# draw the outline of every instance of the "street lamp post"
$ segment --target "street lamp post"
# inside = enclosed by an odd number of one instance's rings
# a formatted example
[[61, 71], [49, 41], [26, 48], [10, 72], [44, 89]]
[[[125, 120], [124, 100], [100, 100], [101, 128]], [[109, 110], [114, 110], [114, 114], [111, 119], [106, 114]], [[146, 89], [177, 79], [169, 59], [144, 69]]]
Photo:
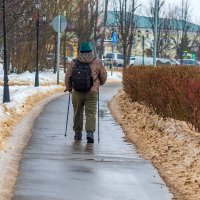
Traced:
[[3, 30], [4, 46], [4, 84], [3, 99], [3, 103], [8, 102], [10, 102], [9, 88], [8, 81], [9, 81], [8, 76], [8, 70], [7, 53], [7, 37], [6, 32], [7, 34], [6, 21], [6, 0], [3, 0], [3, 10], [2, 8], [3, 12]]
[[35, 87], [39, 87], [39, 32], [40, 18], [40, 14], [41, 4], [40, 0], [35, 0], [35, 7], [37, 11], [37, 15], [36, 28], [36, 66], [35, 81]]
[[156, 62], [157, 50], [157, 36], [158, 22], [158, 0], [155, 0], [154, 16], [154, 38], [153, 53], [153, 65], [156, 66]]
[[144, 42], [145, 38], [143, 34], [142, 36], [142, 41], [143, 53], [142, 65], [144, 66]]
[[142, 64], [144, 67], [144, 58], [145, 44], [145, 38], [148, 38], [149, 36], [149, 32], [150, 31], [146, 30], [145, 35], [141, 33], [140, 29], [138, 32], [138, 36], [139, 38], [142, 37]]

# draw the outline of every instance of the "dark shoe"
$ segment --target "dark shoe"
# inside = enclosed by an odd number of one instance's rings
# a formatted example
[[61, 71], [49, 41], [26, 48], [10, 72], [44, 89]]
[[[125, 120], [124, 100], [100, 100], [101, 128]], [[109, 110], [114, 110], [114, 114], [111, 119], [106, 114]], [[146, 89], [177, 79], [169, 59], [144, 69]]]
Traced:
[[87, 132], [87, 143], [94, 143], [94, 141], [93, 132]]
[[77, 140], [82, 140], [82, 133], [75, 133], [74, 139]]

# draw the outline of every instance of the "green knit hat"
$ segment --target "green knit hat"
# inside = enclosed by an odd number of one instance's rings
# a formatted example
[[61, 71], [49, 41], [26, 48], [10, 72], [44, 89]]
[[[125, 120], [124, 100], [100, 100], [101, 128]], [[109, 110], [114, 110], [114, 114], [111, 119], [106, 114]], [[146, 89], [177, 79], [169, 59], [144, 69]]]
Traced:
[[83, 52], [91, 52], [93, 48], [92, 47], [92, 43], [90, 42], [82, 42], [80, 46], [80, 50], [81, 54]]

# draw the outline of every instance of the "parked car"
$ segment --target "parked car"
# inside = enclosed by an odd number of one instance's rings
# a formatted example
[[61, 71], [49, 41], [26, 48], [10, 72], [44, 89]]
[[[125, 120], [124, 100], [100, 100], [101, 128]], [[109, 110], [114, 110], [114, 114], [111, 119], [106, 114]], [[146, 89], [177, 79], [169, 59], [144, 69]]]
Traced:
[[173, 59], [169, 59], [171, 60], [171, 64], [173, 65], [177, 65], [175, 66], [181, 65], [179, 61]]
[[[131, 57], [130, 61], [130, 65], [128, 66], [141, 65], [143, 64], [143, 57], [141, 56], [134, 56], [136, 57]], [[170, 59], [164, 58], [156, 58], [156, 64], [157, 66], [162, 65], [172, 65], [172, 61]], [[153, 57], [144, 57], [144, 65], [153, 65]]]
[[114, 66], [119, 67], [123, 67], [124, 59], [124, 58], [123, 54], [119, 53], [113, 53], [115, 54], [109, 53], [108, 52], [105, 56], [105, 60], [104, 62], [106, 66], [110, 66], [112, 63], [112, 59], [113, 57], [113, 62]]
[[[183, 59], [182, 61], [182, 65], [191, 66], [199, 66], [199, 62], [193, 59]], [[181, 59], [177, 60], [181, 63]]]
[[131, 56], [130, 59], [129, 65], [130, 63], [130, 65], [134, 65], [135, 61], [136, 58]]

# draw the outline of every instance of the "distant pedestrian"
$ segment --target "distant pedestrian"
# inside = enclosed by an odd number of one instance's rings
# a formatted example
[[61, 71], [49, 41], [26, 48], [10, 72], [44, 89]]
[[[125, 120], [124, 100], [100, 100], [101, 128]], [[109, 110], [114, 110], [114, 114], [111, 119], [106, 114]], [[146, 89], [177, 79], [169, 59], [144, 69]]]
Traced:
[[77, 58], [73, 60], [65, 75], [65, 82], [66, 90], [70, 92], [72, 91], [72, 102], [74, 110], [74, 122], [73, 129], [75, 133], [74, 140], [82, 140], [83, 123], [83, 119], [84, 109], [85, 109], [86, 122], [85, 129], [87, 133], [87, 143], [94, 143], [94, 138], [93, 134], [96, 128], [96, 113], [98, 97], [99, 86], [105, 84], [107, 77], [107, 73], [104, 66], [103, 66], [101, 61], [94, 56], [93, 51], [92, 44], [89, 42], [82, 42], [80, 46], [80, 52]]

